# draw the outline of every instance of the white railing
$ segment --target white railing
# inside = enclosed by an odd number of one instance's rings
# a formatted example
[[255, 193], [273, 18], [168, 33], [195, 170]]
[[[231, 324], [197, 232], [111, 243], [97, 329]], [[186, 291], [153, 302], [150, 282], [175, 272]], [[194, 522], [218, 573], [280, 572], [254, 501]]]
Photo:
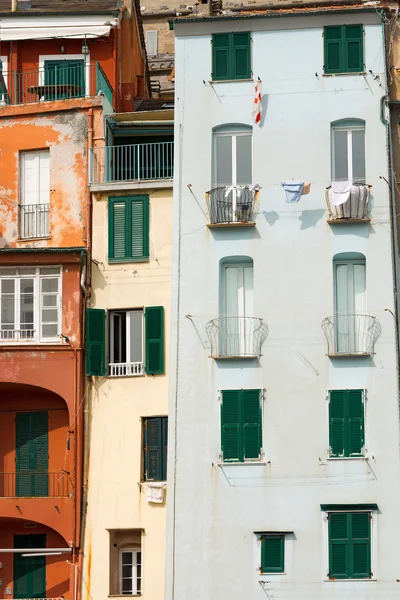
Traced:
[[29, 239], [34, 238], [49, 237], [50, 231], [50, 204], [35, 204], [33, 205], [20, 205], [20, 235], [21, 239]]
[[109, 363], [109, 376], [113, 377], [134, 376], [139, 376], [144, 374], [144, 364], [141, 362], [136, 362], [132, 363]]
[[35, 336], [35, 329], [14, 329], [10, 330], [0, 329], [0, 341], [30, 341], [34, 340]]

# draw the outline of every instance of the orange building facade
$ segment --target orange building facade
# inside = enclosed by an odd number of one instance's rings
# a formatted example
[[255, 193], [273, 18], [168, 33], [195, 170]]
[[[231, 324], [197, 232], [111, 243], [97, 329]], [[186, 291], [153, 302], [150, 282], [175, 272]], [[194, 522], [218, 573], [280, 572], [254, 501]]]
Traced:
[[84, 350], [85, 310], [90, 293], [91, 265], [91, 200], [89, 190], [89, 148], [105, 137], [104, 115], [117, 110], [134, 110], [134, 100], [148, 97], [145, 55], [134, 6], [129, 10], [117, 8], [115, 0], [87, 1], [82, 10], [76, 3], [69, 3], [69, 12], [65, 14], [65, 1], [33, 2], [28, 9], [11, 12], [11, 4], [0, 1], [0, 15], [2, 22], [0, 93], [0, 599], [35, 598], [62, 598], [76, 600], [80, 595], [82, 525], [86, 503], [87, 454], [85, 447], [86, 384]]

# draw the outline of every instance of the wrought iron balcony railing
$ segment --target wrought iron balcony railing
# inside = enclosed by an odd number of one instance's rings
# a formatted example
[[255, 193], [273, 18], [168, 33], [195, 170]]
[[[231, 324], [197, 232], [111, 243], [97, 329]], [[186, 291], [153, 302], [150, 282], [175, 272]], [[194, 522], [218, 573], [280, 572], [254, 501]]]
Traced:
[[90, 149], [90, 183], [109, 183], [129, 181], [139, 181], [163, 179], [173, 179], [174, 144], [173, 140], [164, 142], [98, 147]]
[[35, 341], [35, 329], [5, 329], [8, 325], [3, 325], [4, 328], [0, 330], [0, 341], [12, 342], [17, 341]]
[[137, 376], [144, 375], [144, 364], [141, 362], [136, 362], [132, 363], [109, 363], [109, 376], [112, 377]]
[[253, 223], [255, 202], [257, 190], [253, 189], [248, 186], [227, 186], [212, 189], [206, 193], [206, 197], [208, 206], [210, 221], [210, 225], [223, 224], [239, 225]]
[[[51, 63], [32, 70], [23, 70], [3, 71], [0, 63], [0, 102], [7, 104], [20, 104], [78, 98], [88, 96], [94, 96], [102, 94], [106, 97], [111, 106], [113, 106], [113, 90], [103, 70], [98, 62], [85, 65], [83, 61], [66, 61], [65, 66], [61, 61], [57, 64]], [[67, 55], [61, 58], [69, 59]]]
[[49, 237], [50, 233], [50, 204], [35, 204], [33, 205], [20, 205], [19, 208], [20, 212], [19, 216], [20, 228], [20, 239], [27, 239]]
[[70, 477], [68, 473], [63, 471], [57, 472], [0, 472], [0, 498], [12, 498], [27, 497], [31, 498], [42, 497], [69, 497], [71, 492]]
[[343, 355], [369, 355], [374, 353], [374, 346], [381, 333], [381, 326], [376, 317], [358, 314], [347, 314], [343, 315], [334, 315], [323, 320], [322, 324], [322, 328], [328, 344], [328, 356]]
[[326, 190], [326, 200], [329, 213], [329, 220], [332, 221], [342, 222], [358, 220], [359, 221], [368, 221], [369, 217], [370, 203], [370, 186], [366, 184], [354, 183], [351, 190], [349, 198], [344, 204], [339, 205], [335, 205], [332, 200], [329, 193], [331, 187], [329, 186]]
[[222, 317], [211, 320], [206, 326], [206, 332], [210, 343], [211, 351], [211, 357], [216, 358], [259, 358], [261, 355], [261, 348], [268, 335], [268, 328], [261, 318], [249, 317]]

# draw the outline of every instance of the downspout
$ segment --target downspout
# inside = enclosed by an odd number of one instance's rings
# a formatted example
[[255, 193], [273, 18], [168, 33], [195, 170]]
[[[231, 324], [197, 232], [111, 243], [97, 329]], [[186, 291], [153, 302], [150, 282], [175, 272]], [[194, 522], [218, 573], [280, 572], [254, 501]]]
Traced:
[[16, 13], [17, 9], [18, 0], [12, 0], [11, 5], [11, 11]]

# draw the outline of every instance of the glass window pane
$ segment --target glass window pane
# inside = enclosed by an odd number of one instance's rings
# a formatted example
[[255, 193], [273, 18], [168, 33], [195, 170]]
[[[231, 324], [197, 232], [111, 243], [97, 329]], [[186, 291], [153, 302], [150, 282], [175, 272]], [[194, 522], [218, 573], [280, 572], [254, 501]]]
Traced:
[[56, 309], [42, 309], [42, 322], [45, 323], [58, 323], [58, 310]]
[[236, 137], [236, 154], [237, 176], [237, 185], [250, 185], [252, 182], [252, 136], [250, 135], [240, 135]]
[[223, 292], [225, 297], [224, 299], [225, 311], [225, 316], [238, 316], [238, 289], [239, 283], [238, 266], [230, 266], [225, 268], [225, 277], [224, 288]]
[[1, 328], [10, 330], [15, 328], [15, 280], [1, 280], [1, 303], [0, 307], [1, 311], [0, 317], [1, 323]]
[[129, 362], [143, 362], [143, 346], [142, 337], [143, 315], [142, 311], [130, 311], [130, 349], [129, 347], [130, 355]]
[[43, 278], [41, 281], [41, 289], [43, 293], [52, 292], [57, 293], [58, 291], [58, 282], [59, 280], [55, 278]]
[[133, 563], [133, 557], [132, 552], [122, 552], [122, 564], [125, 565], [132, 565]]
[[254, 312], [253, 305], [254, 301], [253, 278], [253, 266], [244, 266], [244, 316], [248, 316], [250, 317], [254, 316]]
[[227, 135], [222, 136], [218, 134], [215, 138], [215, 155], [214, 176], [215, 178], [214, 187], [223, 187], [227, 185], [232, 185], [232, 137]]
[[365, 183], [366, 179], [365, 166], [365, 130], [359, 129], [361, 130], [354, 130], [352, 133], [352, 154], [353, 176], [353, 181], [361, 183]]
[[348, 156], [347, 131], [333, 131], [334, 139], [333, 138], [334, 145], [333, 170], [332, 179], [336, 181], [347, 181], [349, 176], [348, 169]]
[[42, 337], [45, 338], [54, 338], [57, 336], [58, 332], [58, 325], [56, 324], [44, 324], [46, 325], [42, 325]]
[[58, 301], [58, 296], [54, 294], [55, 295], [47, 295], [47, 294], [42, 296], [42, 306], [45, 307], [57, 307]]
[[2, 290], [1, 288], [2, 294], [13, 294], [15, 289], [15, 280], [11, 279], [9, 280], [2, 280]]
[[34, 279], [20, 279], [20, 329], [34, 329], [34, 318], [33, 314], [34, 306], [34, 298], [33, 294], [34, 286]]
[[60, 268], [58, 267], [41, 267], [40, 270], [40, 274], [45, 275], [58, 275], [60, 272]]
[[33, 294], [34, 288], [34, 280], [32, 279], [21, 279], [20, 284], [20, 290], [21, 296], [25, 294]]
[[132, 565], [128, 565], [122, 565], [122, 577], [124, 578], [128, 578], [132, 576]]
[[348, 265], [344, 264], [340, 265], [336, 265], [336, 279], [335, 284], [336, 290], [336, 313], [345, 315], [349, 313], [348, 298], [349, 291], [348, 288]]
[[122, 579], [122, 590], [121, 590], [123, 594], [131, 594], [132, 592], [132, 579], [130, 578], [125, 578], [127, 579]]
[[364, 264], [353, 264], [354, 293], [354, 309], [356, 314], [365, 314], [366, 308], [366, 270]]
[[17, 272], [17, 269], [9, 268], [0, 268], [0, 276], [15, 276]]
[[26, 267], [22, 267], [18, 268], [18, 274], [21, 275], [35, 275], [36, 273], [36, 268]]

